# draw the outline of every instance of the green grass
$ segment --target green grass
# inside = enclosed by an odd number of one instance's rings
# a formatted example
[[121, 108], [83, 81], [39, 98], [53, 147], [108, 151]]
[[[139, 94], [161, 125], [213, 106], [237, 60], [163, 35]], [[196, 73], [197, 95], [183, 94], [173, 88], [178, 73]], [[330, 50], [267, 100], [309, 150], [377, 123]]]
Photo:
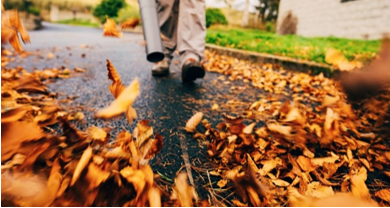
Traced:
[[331, 47], [339, 50], [350, 60], [357, 60], [365, 62], [372, 60], [376, 56], [380, 46], [380, 41], [378, 40], [369, 41], [330, 37], [326, 38], [307, 38], [295, 35], [288, 35], [284, 36], [266, 32], [255, 29], [247, 29], [218, 26], [213, 26], [207, 31], [206, 42], [222, 46], [252, 51], [269, 54], [285, 56], [299, 59], [313, 61], [319, 63], [325, 63], [325, 56], [327, 49]]
[[83, 26], [94, 27], [99, 27], [99, 23], [92, 23], [90, 20], [86, 19], [70, 19], [66, 20], [62, 20], [55, 22], [57, 23], [73, 25]]

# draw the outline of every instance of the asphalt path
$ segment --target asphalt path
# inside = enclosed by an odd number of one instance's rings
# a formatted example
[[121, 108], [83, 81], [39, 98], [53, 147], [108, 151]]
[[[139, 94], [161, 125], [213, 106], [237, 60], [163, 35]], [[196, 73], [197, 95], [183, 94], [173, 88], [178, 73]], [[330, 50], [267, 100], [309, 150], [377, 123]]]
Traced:
[[[194, 135], [185, 133], [184, 128], [186, 121], [194, 114], [199, 111], [204, 113], [207, 120], [214, 126], [222, 121], [222, 111], [230, 114], [239, 112], [264, 95], [263, 91], [256, 89], [241, 81], [230, 82], [215, 81], [222, 74], [206, 73], [205, 79], [199, 80], [192, 84], [182, 84], [179, 66], [179, 61], [176, 56], [171, 66], [171, 76], [164, 78], [156, 78], [151, 75], [152, 63], [147, 62], [142, 34], [124, 33], [123, 38], [103, 37], [102, 29], [48, 23], [44, 23], [44, 29], [36, 31], [30, 31], [31, 43], [23, 46], [26, 51], [40, 53], [26, 58], [17, 58], [15, 62], [9, 63], [9, 67], [21, 66], [29, 71], [36, 69], [66, 67], [72, 70], [76, 67], [86, 68], [87, 72], [77, 75], [73, 75], [67, 79], [59, 79], [49, 85], [50, 91], [58, 93], [60, 98], [74, 97], [71, 101], [61, 103], [62, 108], [72, 111], [82, 111], [85, 116], [85, 121], [73, 123], [80, 129], [84, 130], [93, 125], [100, 127], [110, 127], [113, 139], [123, 128], [132, 133], [136, 123], [142, 119], [148, 119], [155, 132], [161, 134], [164, 139], [164, 145], [162, 150], [151, 162], [152, 169], [172, 179], [175, 177], [176, 172], [182, 168], [184, 164], [180, 139], [185, 139], [188, 148], [189, 160], [193, 166], [203, 168], [207, 167], [207, 160], [206, 147], [191, 137]], [[110, 60], [117, 70], [124, 84], [127, 85], [138, 76], [140, 84], [140, 96], [133, 104], [139, 116], [131, 126], [124, 116], [106, 121], [92, 118], [97, 110], [106, 106], [114, 99], [108, 88], [111, 83], [107, 76], [106, 59]], [[204, 197], [205, 191], [200, 188], [208, 182], [205, 177], [199, 177], [198, 172], [193, 171], [194, 180], [198, 190]], [[213, 104], [217, 104], [221, 107], [216, 111], [211, 110]], [[238, 101], [240, 105], [227, 105]], [[52, 53], [54, 57], [48, 58], [47, 53]], [[197, 130], [204, 132], [200, 124]]]

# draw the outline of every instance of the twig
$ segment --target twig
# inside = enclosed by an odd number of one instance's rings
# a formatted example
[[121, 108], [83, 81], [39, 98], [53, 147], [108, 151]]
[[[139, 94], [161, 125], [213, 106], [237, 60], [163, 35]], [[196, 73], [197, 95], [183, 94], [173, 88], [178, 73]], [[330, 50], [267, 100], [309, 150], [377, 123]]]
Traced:
[[192, 176], [191, 165], [189, 160], [188, 151], [187, 143], [185, 137], [181, 136], [180, 139], [180, 144], [182, 151], [183, 155], [182, 156], [185, 163], [186, 168], [188, 177], [191, 185], [194, 187], [195, 187], [193, 178]]

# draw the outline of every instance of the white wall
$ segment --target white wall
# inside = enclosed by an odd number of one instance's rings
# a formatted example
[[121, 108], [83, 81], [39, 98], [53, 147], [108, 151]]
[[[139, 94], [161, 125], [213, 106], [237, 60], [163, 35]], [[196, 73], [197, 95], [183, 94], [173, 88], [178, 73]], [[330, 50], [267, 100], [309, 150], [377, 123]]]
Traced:
[[299, 35], [310, 37], [325, 37], [330, 36], [363, 39], [377, 39], [381, 38], [383, 33], [388, 33], [390, 36], [390, 0], [358, 0], [341, 3], [341, 0], [280, 0], [279, 13], [277, 23], [278, 27], [289, 10], [298, 18], [297, 33]]

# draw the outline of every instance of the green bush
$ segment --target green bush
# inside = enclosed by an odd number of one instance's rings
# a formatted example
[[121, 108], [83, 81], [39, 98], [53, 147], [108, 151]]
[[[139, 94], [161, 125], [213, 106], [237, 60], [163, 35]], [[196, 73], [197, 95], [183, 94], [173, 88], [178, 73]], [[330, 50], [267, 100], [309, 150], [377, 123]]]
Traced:
[[93, 12], [93, 15], [101, 20], [101, 21], [103, 24], [106, 20], [106, 16], [110, 17], [108, 18], [113, 18], [118, 16], [118, 14], [119, 10], [126, 6], [126, 4], [125, 0], [102, 0], [102, 2], [96, 6], [96, 7]]
[[214, 24], [218, 24], [227, 25], [228, 23], [225, 16], [221, 10], [216, 8], [207, 8], [206, 11], [206, 26], [207, 28], [212, 25]]
[[268, 32], [274, 33], [275, 31], [275, 23], [269, 22], [268, 21], [265, 25], [265, 30]]
[[34, 7], [30, 7], [27, 9], [27, 13], [32, 14], [38, 16], [40, 15], [40, 9], [37, 7], [36, 7], [32, 6]]

